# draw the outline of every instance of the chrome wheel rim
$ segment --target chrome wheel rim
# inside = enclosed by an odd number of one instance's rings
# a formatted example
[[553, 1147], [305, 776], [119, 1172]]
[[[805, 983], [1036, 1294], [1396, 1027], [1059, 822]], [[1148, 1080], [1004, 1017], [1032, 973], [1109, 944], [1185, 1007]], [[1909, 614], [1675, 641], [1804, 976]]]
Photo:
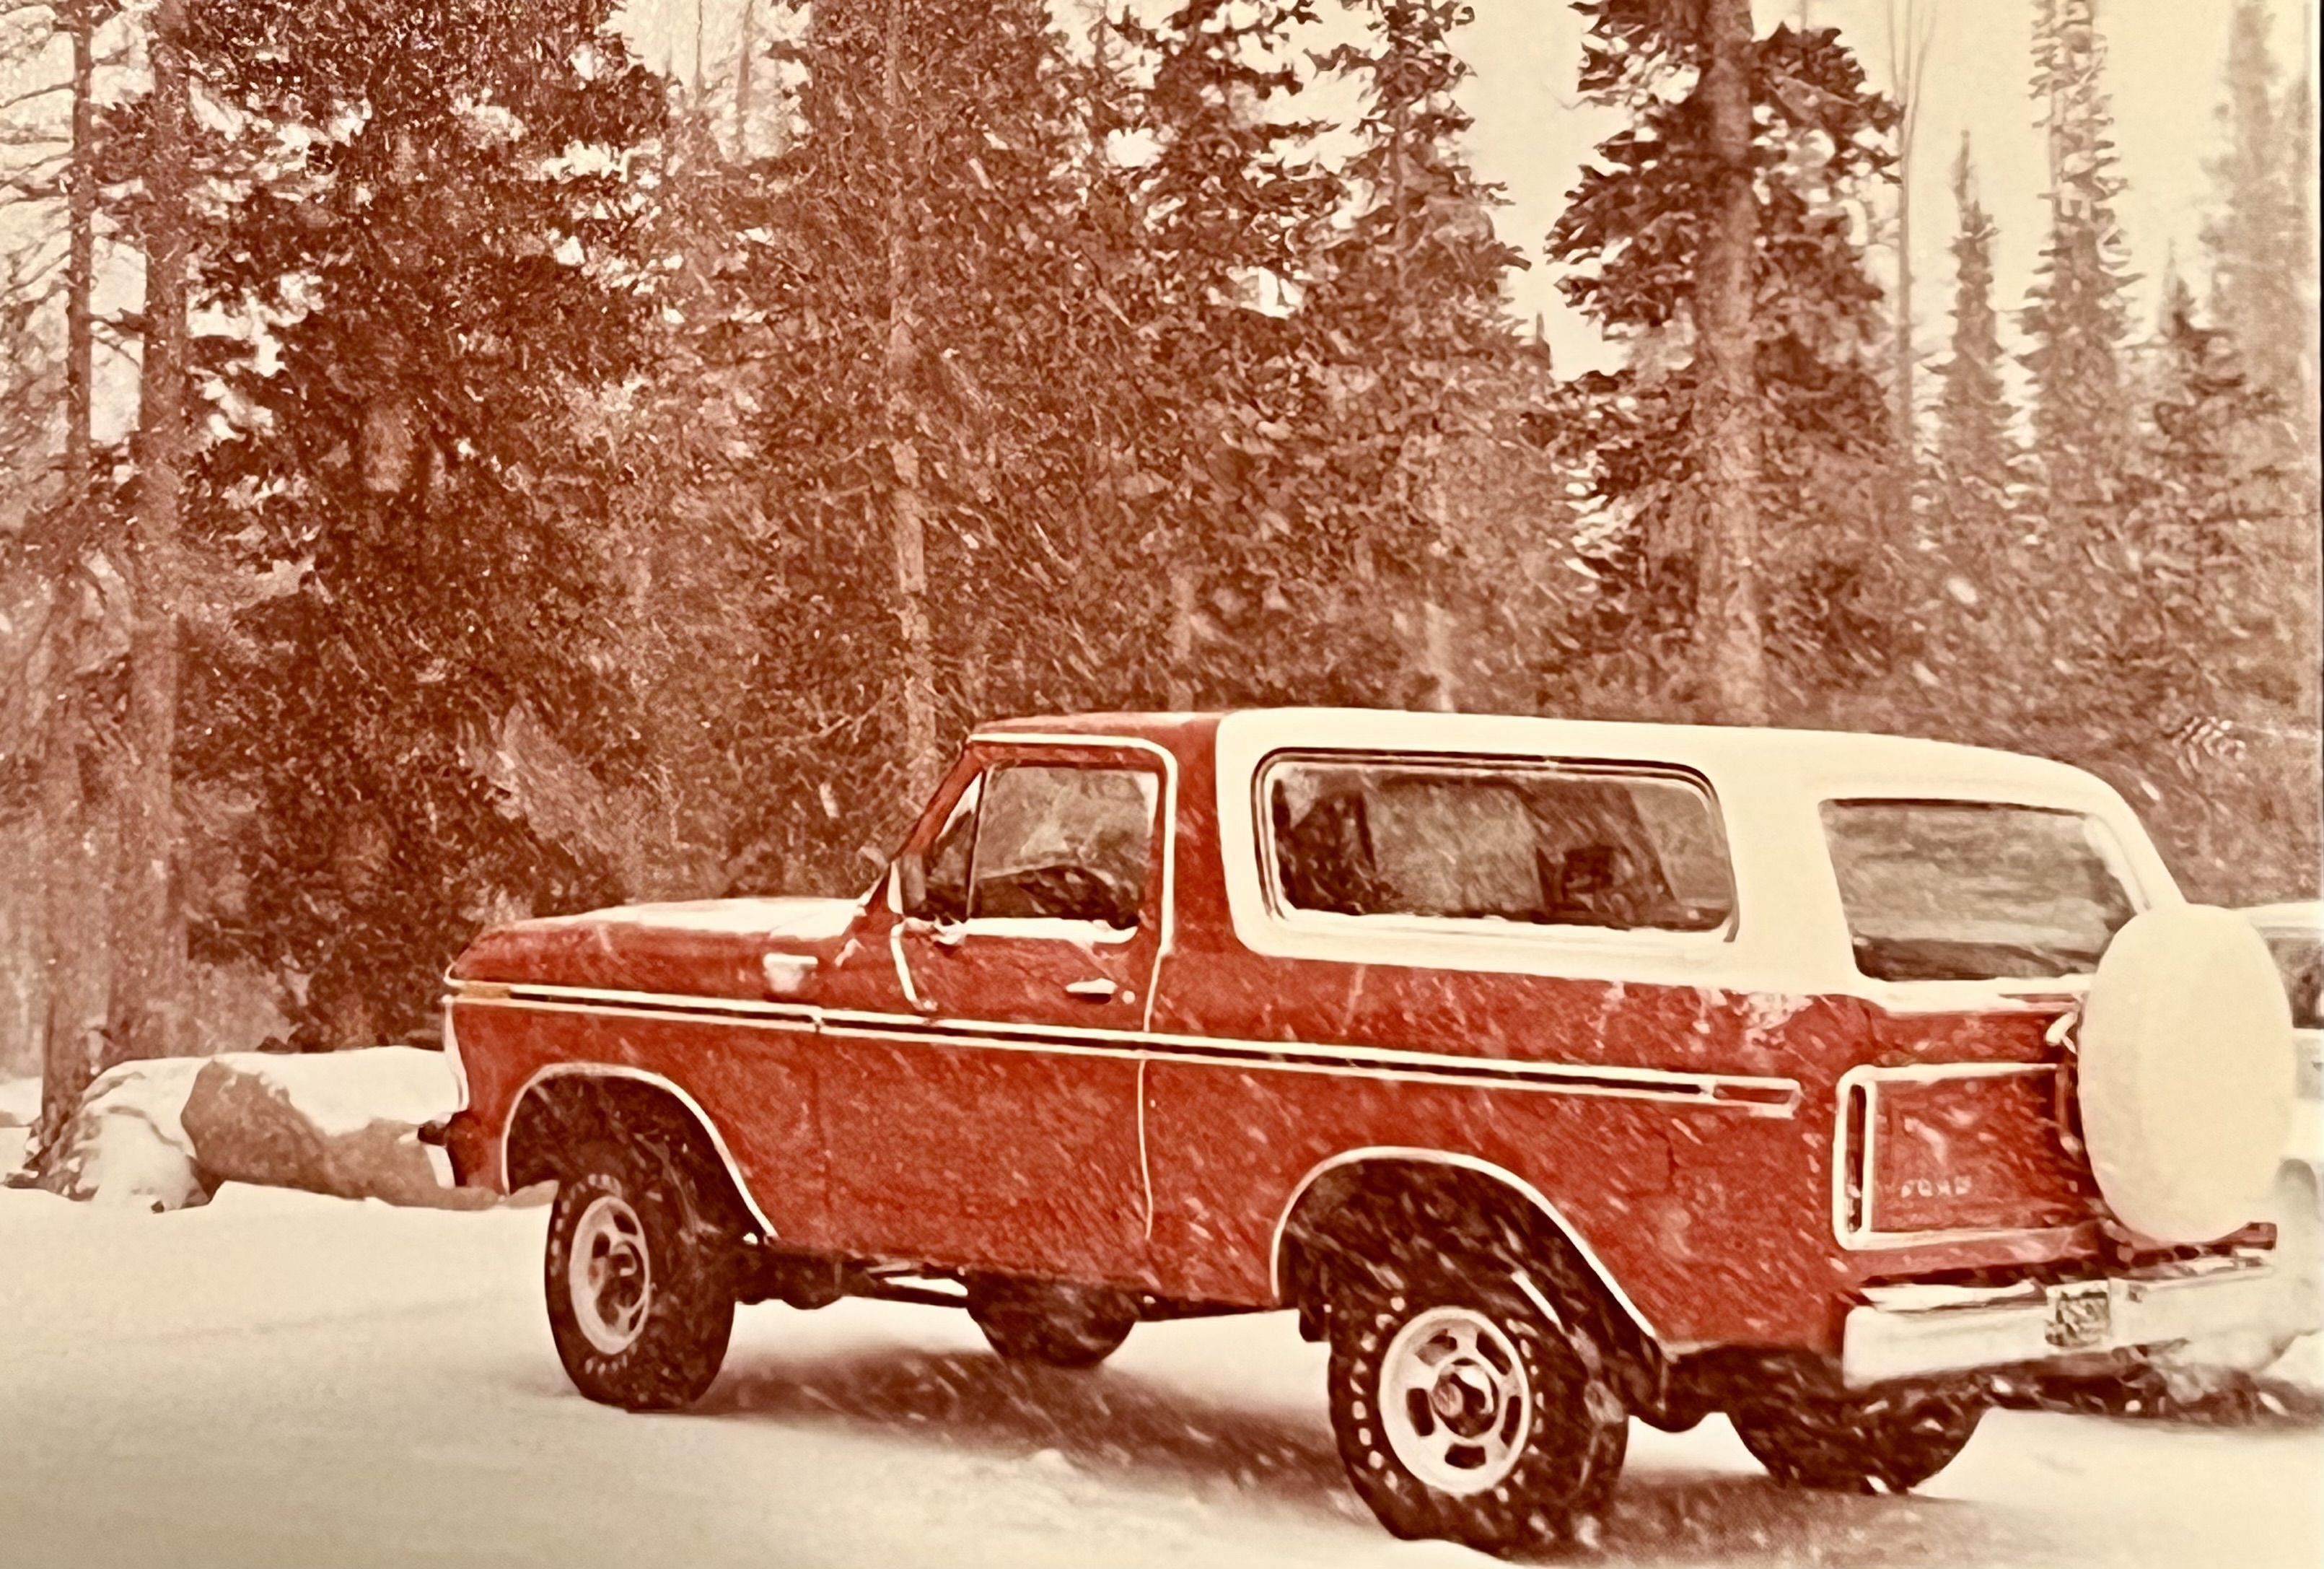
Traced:
[[577, 1324], [593, 1347], [609, 1355], [625, 1352], [638, 1338], [650, 1306], [652, 1291], [650, 1263], [641, 1222], [633, 1207], [622, 1198], [606, 1194], [591, 1202], [576, 1223], [568, 1259], [567, 1279], [570, 1300]]
[[1382, 1361], [1379, 1415], [1383, 1432], [1395, 1456], [1417, 1481], [1437, 1491], [1459, 1497], [1486, 1491], [1505, 1481], [1523, 1453], [1533, 1419], [1528, 1378], [1515, 1343], [1502, 1328], [1486, 1315], [1462, 1306], [1439, 1306], [1416, 1315], [1393, 1338]]

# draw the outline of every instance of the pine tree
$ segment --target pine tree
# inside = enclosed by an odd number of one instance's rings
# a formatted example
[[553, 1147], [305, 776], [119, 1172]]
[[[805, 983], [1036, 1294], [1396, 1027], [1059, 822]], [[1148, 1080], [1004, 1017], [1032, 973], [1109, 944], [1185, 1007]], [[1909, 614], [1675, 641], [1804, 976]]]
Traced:
[[581, 437], [574, 409], [640, 370], [657, 300], [644, 255], [650, 141], [662, 128], [661, 87], [627, 55], [602, 3], [203, 0], [189, 15], [188, 51], [237, 131], [223, 152], [252, 184], [203, 260], [206, 299], [232, 317], [259, 311], [272, 323], [276, 365], [226, 348], [217, 365], [236, 433], [210, 449], [196, 499], [208, 537], [242, 540], [259, 560], [287, 562], [296, 587], [247, 608], [198, 648], [195, 771], [256, 803], [237, 844], [243, 875], [202, 914], [205, 944], [308, 979], [298, 1011], [302, 1038], [334, 1046], [424, 1026], [441, 967], [478, 925], [512, 913], [619, 897], [614, 872], [534, 829], [496, 778], [495, 756], [515, 734], [608, 776], [636, 761], [634, 725], [603, 666], [607, 569], [598, 521], [615, 459]]
[[2210, 316], [2230, 336], [2253, 383], [2292, 408], [2303, 389], [2303, 360], [2313, 349], [2292, 325], [2302, 320], [2303, 295], [2312, 300], [2313, 278], [2299, 271], [2300, 240], [2306, 224], [2297, 207], [2293, 103], [2277, 93], [2278, 70], [2270, 45], [2272, 17], [2264, 0], [2238, 0], [2231, 19], [2226, 73], [2227, 97], [2218, 113], [2227, 140], [2225, 152], [2209, 166], [2218, 190], [2218, 209], [2202, 234], [2212, 264]]
[[[1729, 689], [1750, 659], [1719, 652], [1742, 638], [1736, 593], [1738, 551], [1748, 546], [1766, 608], [1754, 615], [1794, 686], [1845, 678], [1882, 660], [1861, 595], [1878, 575], [1877, 563], [1847, 555], [1885, 475], [1893, 423], [1873, 363], [1886, 325], [1850, 217], [1868, 184], [1886, 168], [1895, 106], [1868, 88], [1860, 66], [1831, 30], [1802, 32], [1785, 24], [1754, 46], [1748, 64], [1757, 182], [1728, 178], [1734, 157], [1706, 141], [1700, 92], [1715, 79], [1684, 10], [1651, 0], [1592, 0], [1581, 86], [1589, 100], [1627, 111], [1633, 124], [1600, 145], [1549, 238], [1549, 256], [1570, 269], [1560, 289], [1632, 354], [1626, 370], [1569, 382], [1544, 424], [1594, 493], [1597, 571], [1607, 586], [1582, 651], [1634, 688], [1685, 697], [1689, 663], [1727, 669], [1708, 706], [1725, 715], [1749, 712]], [[1741, 317], [1706, 322], [1701, 292], [1720, 254], [1711, 239], [1738, 228], [1730, 200], [1736, 189], [1757, 190]], [[1748, 328], [1744, 390], [1759, 431], [1713, 430], [1705, 350], [1738, 322]], [[1738, 483], [1760, 520], [1756, 544], [1719, 520]], [[1688, 662], [1675, 644], [1694, 628], [1705, 657]], [[1718, 398], [1720, 422], [1731, 417], [1736, 388]]]
[[542, 749], [497, 748], [512, 798], [538, 832], [553, 826], [568, 852], [611, 863], [628, 898], [697, 899], [748, 890], [735, 879], [771, 873], [761, 832], [787, 771], [761, 753], [767, 711], [778, 702], [769, 633], [780, 623], [779, 554], [752, 432], [768, 337], [742, 281], [779, 219], [780, 201], [762, 165], [724, 152], [705, 120], [677, 116], [640, 254], [659, 258], [660, 311], [639, 375], [574, 406], [576, 435], [613, 455], [597, 530], [612, 591], [605, 610], [608, 675], [622, 688], [648, 765], [603, 780]]
[[1318, 257], [1322, 273], [1302, 311], [1333, 346], [1333, 472], [1349, 493], [1339, 515], [1348, 533], [1356, 599], [1370, 600], [1382, 554], [1405, 568], [1420, 601], [1417, 615], [1407, 615], [1406, 663], [1425, 688], [1420, 701], [1451, 707], [1459, 695], [1450, 650], [1449, 574], [1439, 563], [1452, 553], [1443, 471], [1457, 449], [1484, 435], [1489, 389], [1517, 345], [1507, 317], [1505, 275], [1523, 259], [1495, 235], [1491, 214], [1500, 191], [1479, 180], [1458, 144], [1472, 123], [1456, 97], [1470, 70], [1453, 42], [1471, 14], [1465, 0], [1342, 0], [1365, 18], [1366, 38], [1319, 56], [1318, 64], [1359, 82], [1366, 107], [1355, 128], [1360, 149], [1343, 171], [1355, 193], [1355, 208]]
[[2109, 106], [2101, 84], [2106, 50], [2095, 22], [2095, 0], [2037, 0], [2033, 89], [2048, 142], [2050, 228], [2023, 325], [2032, 346], [2023, 357], [2032, 379], [2034, 448], [2050, 525], [2070, 540], [2104, 527], [2104, 513], [2119, 507], [2133, 447], [2132, 402], [2121, 359], [2127, 329], [2124, 242], [2113, 205], [2124, 184], [2116, 173]]
[[2011, 430], [2012, 415], [2003, 378], [2004, 352], [1993, 296], [1995, 280], [1993, 253], [1998, 227], [1978, 195], [1968, 134], [1964, 134], [1952, 180], [1959, 222], [1951, 249], [1956, 269], [1950, 355], [1940, 366], [1936, 465], [1946, 542], [1972, 553], [1997, 543], [2006, 521], [2017, 455]]
[[1151, 78], [1136, 99], [1133, 132], [1151, 139], [1157, 152], [1130, 180], [1130, 207], [1139, 216], [1133, 264], [1116, 272], [1125, 314], [1150, 359], [1120, 384], [1131, 410], [1136, 523], [1167, 596], [1151, 619], [1166, 630], [1150, 664], [1166, 674], [1159, 698], [1172, 707], [1282, 696], [1299, 672], [1254, 666], [1240, 650], [1266, 637], [1266, 615], [1282, 602], [1280, 559], [1287, 541], [1327, 539], [1330, 485], [1318, 485], [1321, 459], [1298, 438], [1327, 401], [1319, 352], [1296, 299], [1312, 279], [1314, 231], [1341, 201], [1342, 182], [1304, 153], [1314, 126], [1279, 117], [1272, 101], [1297, 86], [1281, 58], [1294, 29], [1310, 11], [1304, 0], [1184, 0], [1151, 24], [1124, 20], [1119, 30]]
[[2102, 669], [2107, 699], [2125, 725], [2227, 714], [2250, 717], [2254, 700], [2282, 702], [2301, 632], [2269, 578], [2283, 571], [2270, 548], [2300, 507], [2293, 478], [2282, 460], [2284, 411], [2278, 399], [2245, 372], [2231, 333], [2199, 323], [2192, 290], [2175, 274], [2167, 281], [2160, 324], [2156, 383], [2141, 472], [2118, 546], [2100, 561], [2116, 580], [2089, 657]]
[[1023, 668], [1063, 658], [1072, 636], [1033, 635], [988, 648], [991, 627], [1043, 625], [1072, 595], [1056, 560], [1065, 496], [1082, 479], [1074, 432], [1092, 416], [1069, 384], [1068, 308], [1084, 270], [1072, 250], [1074, 154], [1062, 45], [1039, 0], [839, 0], [816, 8], [805, 51], [804, 134], [779, 163], [783, 208], [752, 280], [770, 337], [757, 424], [772, 514], [790, 523], [782, 592], [796, 604], [788, 659], [803, 673], [797, 711], [779, 722], [812, 732], [844, 723], [860, 747], [860, 766], [833, 775], [867, 815], [833, 823], [813, 790], [788, 811], [780, 835], [803, 844], [844, 835], [859, 845], [881, 843], [923, 798], [954, 737], [991, 707], [1025, 701], [993, 688], [997, 666], [1014, 688], [1055, 686]]

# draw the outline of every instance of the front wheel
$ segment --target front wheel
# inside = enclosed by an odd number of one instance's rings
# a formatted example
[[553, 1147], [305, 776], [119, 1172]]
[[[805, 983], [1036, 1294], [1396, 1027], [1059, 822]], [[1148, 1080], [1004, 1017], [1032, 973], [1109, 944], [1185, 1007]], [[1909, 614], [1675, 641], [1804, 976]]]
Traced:
[[1409, 1274], [1397, 1285], [1352, 1284], [1331, 1311], [1330, 1405], [1341, 1454], [1355, 1489], [1388, 1530], [1405, 1538], [1443, 1537], [1494, 1554], [1554, 1548], [1590, 1536], [1610, 1497], [1627, 1444], [1627, 1413], [1603, 1374], [1602, 1355], [1578, 1313], [1546, 1314], [1507, 1263], [1488, 1257]]
[[588, 1398], [633, 1410], [669, 1410], [691, 1406], [707, 1389], [718, 1372], [731, 1333], [735, 1301], [724, 1253], [704, 1215], [696, 1183], [682, 1163], [640, 1145], [603, 1141], [579, 1149], [560, 1178], [549, 1224], [543, 1282], [553, 1338], [570, 1380]]
[[1775, 1480], [1787, 1485], [1830, 1491], [1902, 1493], [1916, 1488], [1943, 1470], [1966, 1445], [1981, 1418], [1983, 1407], [1973, 1400], [1933, 1396], [1872, 1395], [1832, 1398], [1805, 1395], [1740, 1404], [1728, 1414], [1740, 1440]]

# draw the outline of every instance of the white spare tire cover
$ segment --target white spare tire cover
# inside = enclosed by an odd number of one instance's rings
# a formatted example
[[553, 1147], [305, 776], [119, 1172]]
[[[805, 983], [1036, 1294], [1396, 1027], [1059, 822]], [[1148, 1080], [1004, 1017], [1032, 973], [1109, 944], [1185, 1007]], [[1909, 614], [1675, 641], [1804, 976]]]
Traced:
[[2180, 904], [2142, 912], [2116, 933], [2097, 968], [2077, 1033], [2079, 1107], [2084, 1138], [2099, 1192], [2120, 1223], [2146, 1238], [2171, 1244], [2211, 1241], [2260, 1217], [2281, 1160], [2293, 1093], [2294, 1065], [2288, 1001], [2265, 943], [2246, 919], [2223, 908]]

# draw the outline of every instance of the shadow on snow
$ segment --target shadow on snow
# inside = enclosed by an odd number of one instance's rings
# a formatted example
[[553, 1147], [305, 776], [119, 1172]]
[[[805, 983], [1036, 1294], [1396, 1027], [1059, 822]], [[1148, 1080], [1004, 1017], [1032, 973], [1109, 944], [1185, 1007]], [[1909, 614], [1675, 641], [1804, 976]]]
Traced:
[[[1347, 1485], [1324, 1414], [1237, 1408], [1121, 1371], [1068, 1371], [1012, 1363], [983, 1352], [931, 1353], [901, 1349], [835, 1355], [736, 1359], [697, 1409], [700, 1415], [877, 1427], [954, 1450], [1024, 1459], [1054, 1449], [1079, 1472], [1138, 1487], [1215, 1499], [1239, 1498], [1346, 1522], [1370, 1518]], [[2032, 1533], [2013, 1530], [2011, 1511], [1944, 1500], [1841, 1495], [1784, 1490], [1763, 1476], [1646, 1465], [1628, 1469], [1597, 1556], [1602, 1559], [1844, 1565], [1950, 1564], [2009, 1556], [2032, 1546]]]

